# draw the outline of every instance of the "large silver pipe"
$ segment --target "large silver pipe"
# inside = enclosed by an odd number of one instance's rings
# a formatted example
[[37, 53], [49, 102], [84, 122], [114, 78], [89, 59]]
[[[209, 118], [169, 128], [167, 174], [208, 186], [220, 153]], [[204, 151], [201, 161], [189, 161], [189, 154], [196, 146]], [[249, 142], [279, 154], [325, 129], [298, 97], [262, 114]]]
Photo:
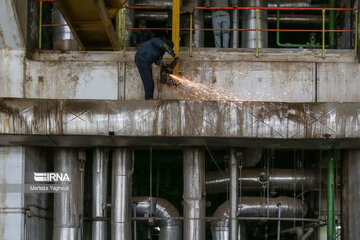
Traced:
[[160, 228], [160, 240], [182, 240], [182, 225], [180, 220], [175, 219], [181, 217], [178, 211], [171, 203], [166, 200], [161, 198], [141, 197], [134, 197], [133, 200], [136, 211], [136, 215], [142, 218], [145, 214], [160, 218], [165, 218], [158, 221], [156, 223]]
[[238, 235], [237, 232], [238, 228], [237, 213], [237, 209], [238, 189], [238, 172], [239, 174], [238, 165], [238, 160], [235, 155], [236, 154], [234, 149], [230, 149], [230, 167], [229, 165], [230, 172], [230, 234], [230, 240], [237, 240]]
[[68, 148], [60, 148], [55, 150], [54, 155], [54, 170], [56, 173], [67, 174], [69, 178], [70, 182], [64, 181], [56, 183], [57, 186], [65, 187], [69, 187], [69, 191], [54, 194], [54, 225], [53, 240], [80, 240], [82, 216], [83, 216], [82, 207], [82, 193], [83, 195], [81, 165], [78, 159], [78, 152], [76, 149]]
[[[301, 8], [310, 7], [311, 5], [311, 0], [282, 0], [280, 1], [280, 5], [279, 7], [288, 8]], [[268, 0], [267, 6], [270, 7], [278, 7], [277, 0]]]
[[205, 154], [204, 149], [200, 148], [188, 148], [184, 150], [184, 166], [183, 164], [184, 183], [184, 240], [204, 240], [205, 238], [205, 169]]
[[[256, 29], [257, 23], [257, 17], [256, 10], [242, 10], [243, 19], [242, 20], [242, 29]], [[257, 35], [256, 31], [243, 31], [242, 34], [242, 45], [241, 43], [242, 48], [256, 48], [256, 43]], [[267, 7], [267, 0], [243, 0], [241, 7]], [[259, 29], [268, 29], [267, 14], [267, 10], [259, 10]], [[258, 34], [258, 38], [259, 48], [268, 48], [268, 33], [261, 30]]]
[[[238, 29], [239, 27], [239, 21], [238, 10], [233, 10], [232, 13], [232, 19], [233, 29]], [[232, 31], [232, 48], [238, 48], [239, 46], [239, 31]]]
[[107, 230], [106, 217], [107, 181], [107, 172], [108, 156], [108, 152], [101, 148], [96, 148], [93, 153], [93, 177], [92, 175], [93, 183], [93, 196], [92, 215], [95, 220], [93, 221], [92, 234], [92, 240], [107, 240]]
[[[204, 11], [200, 9], [195, 9], [194, 12], [194, 29], [204, 29]], [[198, 48], [203, 47], [204, 47], [204, 36], [205, 32], [200, 30], [195, 30], [194, 37], [194, 46]], [[200, 6], [202, 1], [200, 0], [196, 0], [195, 2], [196, 6]]]
[[[78, 44], [76, 39], [69, 27], [66, 25], [64, 26], [59, 26], [53, 27], [53, 48], [54, 50], [65, 51], [74, 51], [78, 50]], [[67, 24], [64, 18], [58, 8], [54, 7], [52, 11], [52, 23], [55, 24]]]
[[147, 6], [164, 7], [172, 7], [172, 0], [136, 0], [134, 3], [135, 6]]
[[[322, 16], [318, 15], [288, 14], [280, 14], [280, 21], [282, 25], [322, 25]], [[164, 11], [156, 11], [151, 12], [143, 11], [135, 11], [135, 23], [139, 19], [144, 19], [147, 21], [164, 22], [168, 21], [169, 17], [168, 13]], [[210, 25], [212, 20], [211, 13], [206, 12], [204, 13], [200, 10], [194, 10], [194, 29], [204, 29], [204, 23]], [[195, 30], [194, 41], [195, 46], [199, 45], [200, 47], [203, 46], [204, 36], [204, 31]], [[268, 20], [269, 24], [276, 24], [276, 15], [272, 14], [268, 14]], [[241, 14], [239, 17], [239, 21], [243, 20]], [[328, 23], [328, 15], [326, 18], [326, 23]]]
[[113, 240], [131, 240], [131, 187], [133, 166], [132, 151], [126, 148], [118, 148], [113, 151], [112, 172], [112, 200], [111, 231], [112, 231], [111, 238]]
[[[279, 203], [281, 208], [281, 217], [304, 217], [307, 211], [307, 206], [303, 204], [301, 200], [288, 197], [270, 198], [268, 203], [267, 198], [261, 197], [242, 197], [240, 202], [237, 204], [238, 217], [267, 217], [267, 209], [269, 213], [269, 217], [277, 217], [279, 209]], [[227, 201], [219, 206], [212, 217], [216, 218], [221, 220], [215, 220], [211, 222], [212, 235], [214, 240], [230, 240], [229, 218], [230, 220], [230, 205], [229, 201]]]
[[[261, 191], [268, 180], [271, 187], [278, 191], [294, 191], [294, 189], [301, 192], [302, 188], [307, 191], [316, 189], [319, 186], [320, 176], [318, 176], [318, 171], [311, 169], [300, 170], [290, 169], [271, 169], [269, 178], [266, 175], [266, 171], [263, 169], [246, 169], [242, 169], [241, 176], [239, 180], [241, 183], [241, 187], [242, 191]], [[222, 173], [218, 172], [210, 172], [206, 173], [206, 188], [207, 194], [212, 193], [218, 193], [225, 192], [227, 184], [229, 184], [230, 180], [230, 174], [226, 171]]]

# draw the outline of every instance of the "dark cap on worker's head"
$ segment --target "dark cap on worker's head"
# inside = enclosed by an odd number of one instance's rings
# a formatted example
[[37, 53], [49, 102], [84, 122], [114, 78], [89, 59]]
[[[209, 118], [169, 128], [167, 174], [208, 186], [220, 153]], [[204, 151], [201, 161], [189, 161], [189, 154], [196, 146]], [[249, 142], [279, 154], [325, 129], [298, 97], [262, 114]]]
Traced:
[[167, 39], [164, 37], [162, 37], [162, 39], [169, 47], [173, 48], [174, 46], [174, 44], [172, 40]]

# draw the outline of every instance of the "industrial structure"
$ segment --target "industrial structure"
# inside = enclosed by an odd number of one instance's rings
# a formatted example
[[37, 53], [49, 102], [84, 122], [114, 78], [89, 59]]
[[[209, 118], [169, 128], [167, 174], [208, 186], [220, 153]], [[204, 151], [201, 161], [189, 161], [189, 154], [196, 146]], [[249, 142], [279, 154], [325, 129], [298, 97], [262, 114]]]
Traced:
[[[358, 52], [358, 0], [239, 0], [238, 5], [220, 8], [206, 5], [201, 0], [0, 0], [0, 240], [133, 240], [159, 239], [164, 240], [293, 240], [355, 240], [360, 239], [360, 70]], [[145, 101], [143, 86], [134, 61], [136, 50], [130, 39], [135, 30], [150, 31], [156, 36], [172, 38], [180, 62], [174, 71], [193, 85], [170, 86], [160, 83], [160, 68], [154, 65], [155, 100]], [[215, 48], [212, 23], [212, 11], [227, 11], [231, 19], [230, 48]], [[147, 21], [146, 29], [138, 29], [139, 19]], [[170, 55], [165, 55], [164, 61], [171, 61]]]

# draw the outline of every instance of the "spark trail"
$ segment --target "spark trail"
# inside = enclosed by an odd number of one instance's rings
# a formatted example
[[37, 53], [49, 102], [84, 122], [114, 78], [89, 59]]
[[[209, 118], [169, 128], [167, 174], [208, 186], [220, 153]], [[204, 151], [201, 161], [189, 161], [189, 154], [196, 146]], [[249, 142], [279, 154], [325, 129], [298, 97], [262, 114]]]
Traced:
[[194, 100], [217, 101], [232, 101], [241, 102], [244, 101], [231, 93], [227, 90], [223, 88], [212, 88], [200, 83], [193, 82], [189, 80], [184, 77], [175, 75], [170, 73], [170, 77], [174, 80], [177, 90], [186, 100]]

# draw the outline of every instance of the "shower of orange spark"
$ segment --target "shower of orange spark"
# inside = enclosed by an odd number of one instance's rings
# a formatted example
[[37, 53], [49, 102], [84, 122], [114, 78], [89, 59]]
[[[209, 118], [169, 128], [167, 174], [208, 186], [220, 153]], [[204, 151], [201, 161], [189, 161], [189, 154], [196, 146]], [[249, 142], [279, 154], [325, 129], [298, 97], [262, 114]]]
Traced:
[[222, 88], [216, 88], [209, 87], [203, 84], [194, 82], [189, 80], [184, 77], [175, 75], [170, 73], [170, 76], [174, 81], [177, 86], [177, 91], [179, 91], [184, 98], [190, 100], [194, 100], [217, 101], [234, 101], [241, 102], [243, 101], [227, 90]]

